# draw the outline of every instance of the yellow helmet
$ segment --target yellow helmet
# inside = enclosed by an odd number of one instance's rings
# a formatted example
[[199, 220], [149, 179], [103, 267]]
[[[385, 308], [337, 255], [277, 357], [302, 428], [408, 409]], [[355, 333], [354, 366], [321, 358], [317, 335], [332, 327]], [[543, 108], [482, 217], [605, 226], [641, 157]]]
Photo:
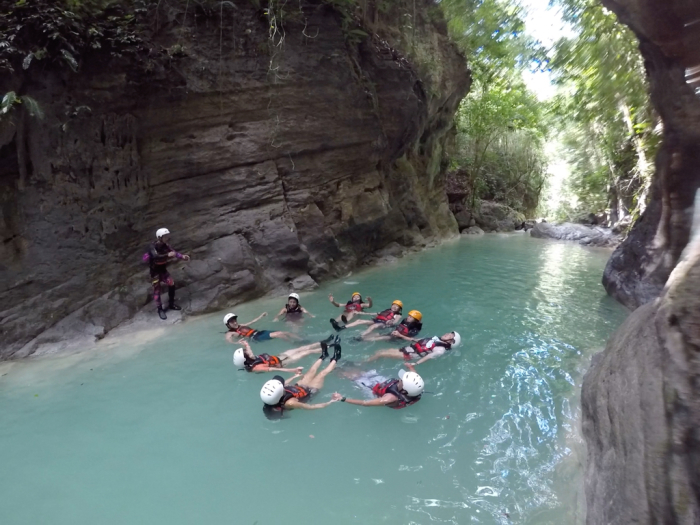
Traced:
[[416, 310], [412, 310], [407, 314], [412, 317], [418, 321], [421, 321], [422, 319], [422, 313]]
[[392, 304], [396, 304], [397, 305], [401, 308], [403, 308], [403, 305], [402, 301], [398, 300], [394, 300]]
[[355, 297], [353, 296], [357, 295], [361, 297], [361, 293], [357, 291], [356, 291], [354, 292], [353, 292], [351, 297]]

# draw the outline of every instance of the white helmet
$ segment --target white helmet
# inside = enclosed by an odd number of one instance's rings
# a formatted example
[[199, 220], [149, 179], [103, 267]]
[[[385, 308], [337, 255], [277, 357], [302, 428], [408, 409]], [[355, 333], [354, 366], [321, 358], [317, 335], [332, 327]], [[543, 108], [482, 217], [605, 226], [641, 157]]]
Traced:
[[236, 367], [240, 368], [244, 366], [245, 362], [245, 356], [243, 348], [239, 348], [234, 351], [233, 358], [233, 362]]
[[170, 234], [169, 230], [166, 228], [159, 228], [156, 233], [156, 237], [159, 239], [166, 235]]
[[459, 333], [455, 331], [453, 331], [454, 339], [454, 341], [451, 346], [453, 348], [457, 347], [461, 342], [461, 337]]
[[232, 319], [234, 319], [238, 317], [233, 313], [229, 313], [227, 314], [226, 314], [223, 320], [223, 321], [226, 326], [228, 326], [228, 322]]
[[300, 298], [298, 294], [296, 293], [290, 293], [288, 297], [291, 298], [293, 298], [297, 300], [298, 303], [300, 299]]
[[273, 379], [266, 382], [263, 386], [260, 392], [261, 400], [267, 405], [276, 405], [282, 398], [284, 394], [284, 386], [279, 380]]
[[422, 394], [424, 387], [424, 381], [417, 373], [413, 372], [407, 372], [403, 370], [399, 370], [399, 377], [403, 383], [403, 389], [407, 392], [408, 396], [412, 397], [416, 397]]

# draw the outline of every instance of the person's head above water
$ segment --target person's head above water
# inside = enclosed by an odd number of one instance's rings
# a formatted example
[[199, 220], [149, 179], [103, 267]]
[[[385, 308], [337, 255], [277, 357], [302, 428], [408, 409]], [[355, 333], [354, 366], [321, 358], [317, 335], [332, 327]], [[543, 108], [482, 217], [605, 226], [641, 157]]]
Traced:
[[356, 303], [361, 303], [362, 301], [362, 297], [360, 293], [361, 292], [353, 292], [351, 299], [351, 302]]
[[447, 333], [440, 337], [441, 341], [448, 344], [453, 348], [457, 347], [461, 342], [461, 337], [459, 333], [455, 331]]
[[300, 299], [298, 294], [296, 293], [290, 293], [288, 297], [288, 302], [289, 306], [294, 307], [299, 305], [299, 301]]
[[237, 315], [233, 313], [229, 313], [224, 316], [223, 323], [229, 328], [234, 328], [238, 325], [237, 320]]
[[403, 305], [402, 301], [398, 300], [394, 300], [390, 309], [396, 313], [400, 313], [402, 311]]
[[414, 372], [407, 372], [403, 370], [400, 370], [398, 375], [400, 380], [398, 386], [399, 389], [405, 391], [408, 396], [413, 397], [420, 396], [424, 390], [424, 382], [420, 375]]
[[278, 404], [284, 395], [284, 379], [279, 376], [276, 376], [264, 384], [260, 392], [260, 397], [265, 405], [273, 406]]
[[167, 242], [169, 239], [170, 231], [166, 228], [159, 228], [156, 233], [156, 237], [158, 241]]
[[420, 311], [415, 310], [411, 310], [408, 315], [407, 317], [407, 321], [410, 322], [421, 322], [422, 318], [422, 315]]

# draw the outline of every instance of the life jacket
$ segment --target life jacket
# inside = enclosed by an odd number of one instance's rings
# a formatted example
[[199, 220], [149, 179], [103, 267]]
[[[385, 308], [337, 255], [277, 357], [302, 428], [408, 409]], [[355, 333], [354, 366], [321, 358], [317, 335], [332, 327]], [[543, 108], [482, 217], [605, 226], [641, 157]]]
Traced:
[[290, 307], [289, 304], [285, 304], [286, 311], [286, 315], [287, 317], [296, 318], [301, 317], [303, 313], [302, 307], [298, 304], [293, 308]]
[[382, 397], [386, 394], [391, 394], [397, 397], [397, 401], [387, 405], [389, 408], [396, 409], [400, 409], [413, 404], [420, 400], [421, 396], [411, 397], [404, 395], [398, 388], [399, 379], [391, 379], [381, 383], [376, 383], [372, 389], [373, 394], [378, 397]]
[[[442, 347], [447, 349], [447, 350], [451, 349], [451, 345], [443, 342], [439, 340], [437, 341], [433, 341], [433, 338], [423, 338], [416, 342], [411, 345], [411, 347], [417, 355], [422, 356], [430, 353], [437, 347]], [[431, 347], [427, 344], [431, 342], [435, 342]]]
[[302, 402], [308, 398], [310, 394], [307, 390], [300, 386], [297, 385], [293, 386], [284, 386], [284, 394], [278, 405], [283, 406], [289, 400], [293, 398], [298, 400]]
[[281, 360], [276, 356], [271, 355], [264, 353], [263, 354], [257, 355], [255, 359], [251, 359], [246, 356], [246, 360], [244, 366], [247, 371], [252, 372], [254, 368], [259, 365], [266, 365], [272, 367], [281, 367]]
[[356, 311], [357, 312], [361, 312], [363, 311], [362, 302], [356, 303], [352, 302], [352, 300], [351, 300], [346, 303], [345, 307], [345, 311], [348, 312]]
[[255, 333], [257, 331], [247, 326], [237, 326], [239, 327], [232, 331], [234, 331], [243, 337], [252, 337]]
[[393, 320], [396, 313], [390, 308], [379, 313], [374, 319], [378, 321], [385, 322], [385, 323], [389, 321]]
[[404, 318], [396, 329], [400, 334], [408, 337], [412, 337], [418, 334], [422, 328], [422, 323], [417, 321], [410, 324]]

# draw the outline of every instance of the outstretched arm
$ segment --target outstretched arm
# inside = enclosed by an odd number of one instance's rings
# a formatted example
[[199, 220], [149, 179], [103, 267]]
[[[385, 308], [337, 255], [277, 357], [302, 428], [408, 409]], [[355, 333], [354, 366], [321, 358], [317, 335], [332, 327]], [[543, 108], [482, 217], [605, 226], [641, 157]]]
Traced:
[[303, 367], [290, 368], [276, 367], [272, 367], [266, 366], [266, 371], [272, 371], [291, 372], [296, 374], [294, 375], [300, 376], [303, 371]]
[[371, 400], [365, 400], [349, 399], [345, 397], [338, 393], [333, 393], [333, 400], [344, 402], [350, 404], [362, 406], [383, 406], [393, 402], [398, 399], [394, 396], [388, 393], [380, 398], [376, 398]]
[[295, 409], [299, 409], [312, 410], [325, 408], [331, 404], [339, 400], [333, 399], [327, 402], [318, 404], [308, 404], [300, 402], [295, 399], [287, 401], [287, 405]]
[[391, 332], [391, 334], [393, 337], [397, 337], [405, 340], [411, 342], [415, 342], [415, 339], [412, 338], [404, 335], [395, 330], [396, 331]]
[[[283, 307], [278, 314], [274, 317], [273, 321], [278, 321], [281, 316], [286, 313], [286, 307]], [[251, 323], [253, 322], [255, 321], [251, 321]]]
[[423, 357], [413, 364], [407, 363], [406, 366], [414, 371], [413, 368], [418, 365], [423, 363], [429, 360], [440, 356], [444, 354], [444, 349], [441, 351], [437, 349]]
[[367, 302], [362, 305], [363, 308], [371, 308], [373, 304], [372, 298], [369, 296], [367, 296]]
[[329, 294], [329, 301], [336, 307], [340, 307], [341, 305], [334, 300], [333, 294]]
[[309, 311], [302, 307], [302, 309], [303, 313], [308, 314], [308, 315], [313, 318], [317, 317], [309, 312]]
[[234, 338], [236, 338], [240, 335], [238, 333], [234, 332], [227, 332], [225, 336], [225, 337], [228, 342], [232, 344], [236, 344], [236, 341], [234, 341]]
[[249, 322], [245, 323], [242, 324], [246, 325], [250, 325], [258, 321], [264, 317], [268, 315], [267, 312], [263, 312], [262, 314], [253, 320]]

